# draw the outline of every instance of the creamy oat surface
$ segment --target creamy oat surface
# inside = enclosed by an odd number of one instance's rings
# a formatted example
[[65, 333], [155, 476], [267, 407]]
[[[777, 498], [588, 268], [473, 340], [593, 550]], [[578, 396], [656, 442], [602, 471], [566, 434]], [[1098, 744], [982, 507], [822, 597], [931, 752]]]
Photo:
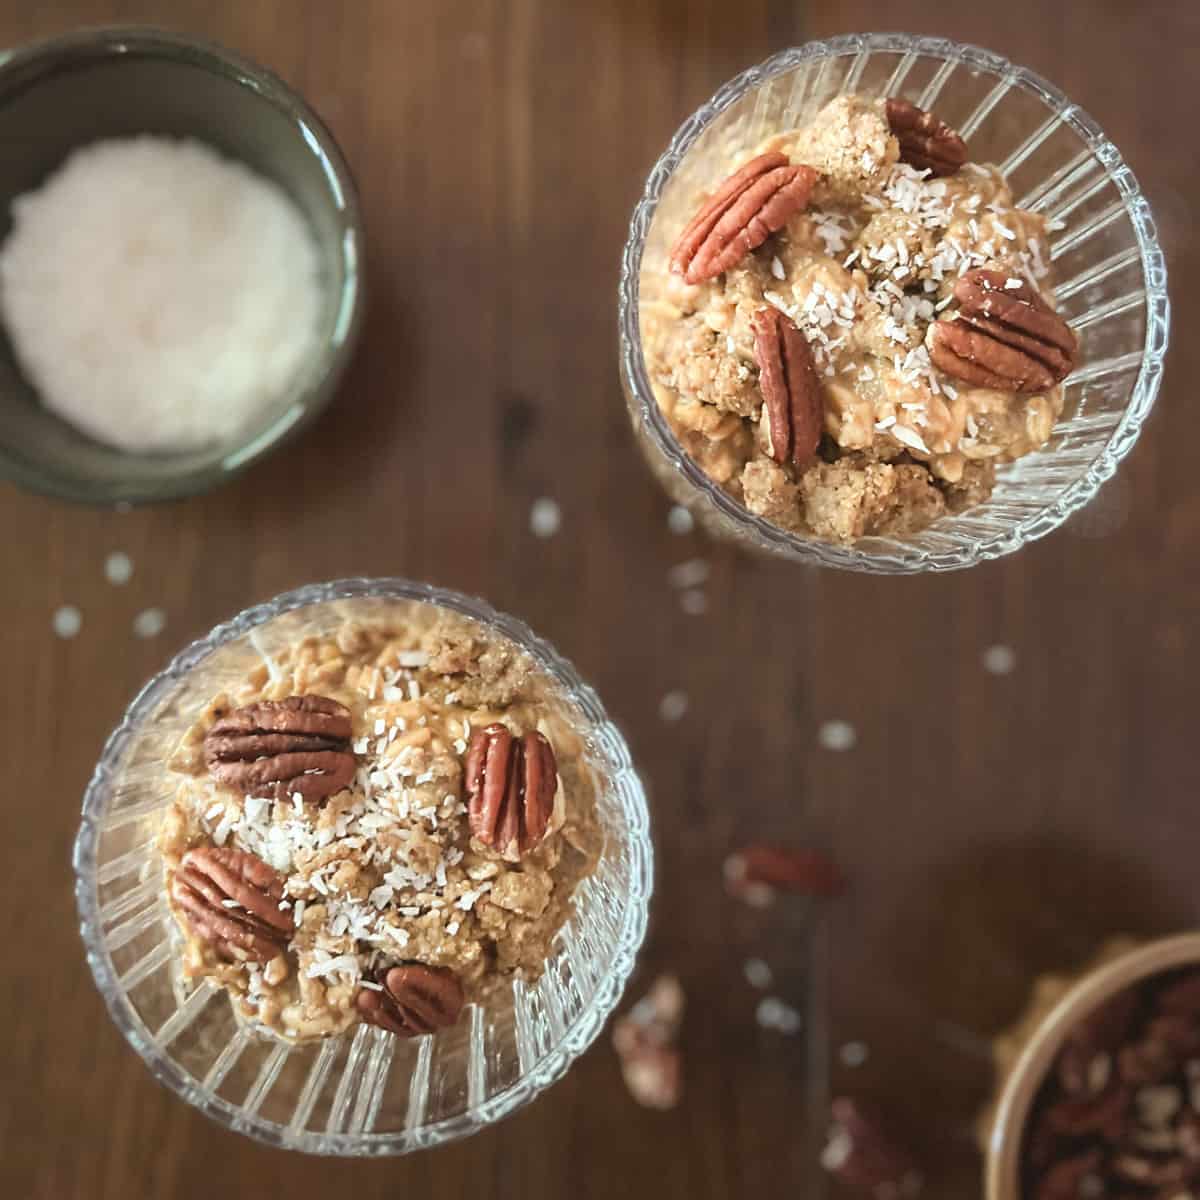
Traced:
[[[374, 1023], [415, 1033], [452, 1022], [462, 1001], [479, 1001], [515, 975], [536, 980], [570, 908], [572, 892], [597, 861], [602, 840], [594, 809], [597, 784], [555, 685], [515, 646], [454, 615], [440, 614], [432, 624], [346, 624], [335, 636], [305, 639], [211, 702], [187, 734], [170, 764], [181, 782], [160, 833], [168, 895], [182, 934], [184, 975], [211, 978], [228, 990], [240, 1016], [297, 1041], [334, 1034], [390, 1004], [393, 1020]], [[509, 778], [525, 744], [551, 747], [552, 777], [542, 784], [546, 811], [537, 829], [532, 797], [513, 819], [513, 843], [488, 838], [474, 805], [493, 802], [484, 783], [473, 802], [468, 789], [468, 755], [485, 735], [509, 748]], [[260, 919], [265, 893], [270, 893], [281, 919]], [[266, 781], [302, 768], [295, 783]], [[422, 977], [442, 989], [430, 999], [422, 990]], [[350, 782], [327, 796], [319, 792], [342, 782], [341, 763]], [[306, 732], [282, 734], [261, 729], [300, 728]], [[313, 722], [339, 724], [313, 733]], [[449, 980], [455, 1003], [445, 1000]]]
[[[697, 283], [662, 268], [643, 272], [642, 330], [646, 361], [659, 405], [680, 443], [706, 473], [751, 512], [791, 531], [845, 543], [870, 534], [900, 534], [920, 529], [946, 511], [959, 511], [990, 496], [996, 464], [1014, 460], [1045, 444], [1063, 405], [1062, 388], [979, 386], [941, 371], [929, 357], [936, 323], [957, 314], [956, 284], [970, 271], [1001, 272], [1000, 285], [1050, 308], [1047, 230], [1043, 217], [1016, 207], [1010, 190], [997, 168], [968, 161], [941, 175], [905, 162], [885, 102], [846, 94], [829, 103], [803, 130], [781, 132], [729, 164], [730, 170], [772, 151], [817, 173], [806, 205], [723, 273]], [[774, 456], [755, 343], [755, 315], [767, 305], [788, 317], [808, 342], [820, 388], [819, 447], [803, 465]]]

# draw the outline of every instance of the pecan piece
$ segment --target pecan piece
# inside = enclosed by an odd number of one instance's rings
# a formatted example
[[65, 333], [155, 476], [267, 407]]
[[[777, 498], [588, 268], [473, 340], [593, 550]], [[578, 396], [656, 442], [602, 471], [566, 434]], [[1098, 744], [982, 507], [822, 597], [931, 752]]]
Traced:
[[1170, 1012], [1151, 1018], [1146, 1027], [1146, 1034], [1148, 1038], [1162, 1043], [1167, 1046], [1176, 1060], [1190, 1058], [1200, 1051], [1200, 1024], [1179, 1013]]
[[1134, 990], [1125, 990], [1091, 1012], [1073, 1029], [1064, 1042], [1057, 1065], [1057, 1075], [1063, 1090], [1071, 1095], [1095, 1095], [1105, 1090], [1112, 1073], [1112, 1055], [1120, 1046], [1127, 1035], [1137, 1007], [1138, 997]]
[[468, 817], [471, 831], [480, 842], [493, 848], [509, 861], [518, 861], [542, 840], [548, 829], [557, 788], [557, 764], [552, 746], [540, 732], [530, 732], [517, 739], [503, 724], [495, 723], [473, 733], [466, 757], [465, 784], [468, 795]]
[[899, 142], [901, 160], [919, 170], [929, 170], [933, 176], [947, 176], [955, 173], [966, 162], [968, 155], [966, 143], [956, 131], [931, 112], [926, 111], [903, 99], [889, 98], [886, 102], [886, 114], [890, 129]]
[[766, 411], [771, 457], [781, 465], [790, 461], [797, 467], [804, 467], [815, 455], [821, 436], [823, 412], [820, 384], [808, 341], [789, 317], [771, 305], [755, 312], [751, 322], [754, 333], [754, 355], [760, 371], [759, 383]]
[[1200, 1161], [1200, 1117], [1194, 1109], [1190, 1106], [1185, 1109], [1183, 1114], [1176, 1126], [1176, 1137], [1179, 1148], [1183, 1155], [1190, 1161], [1195, 1162]]
[[954, 293], [960, 308], [954, 319], [937, 321], [930, 326], [929, 353], [933, 364], [946, 374], [979, 387], [1024, 393], [1045, 392], [1060, 382], [1072, 371], [1078, 347], [1076, 336], [1062, 317], [1053, 311], [1031, 284], [1001, 272], [977, 269], [964, 274], [956, 283]]
[[675, 1046], [658, 1046], [646, 1041], [632, 1042], [625, 1042], [627, 1048], [619, 1051], [622, 1076], [628, 1090], [636, 1102], [644, 1107], [659, 1110], [668, 1110], [675, 1107], [681, 1099], [683, 1087], [683, 1067], [681, 1052]]
[[1180, 1157], [1159, 1157], [1125, 1153], [1114, 1156], [1110, 1165], [1112, 1172], [1120, 1178], [1137, 1186], [1158, 1189], [1177, 1187], [1195, 1180], [1200, 1174], [1200, 1165], [1188, 1161]]
[[200, 847], [186, 852], [170, 883], [171, 896], [194, 932], [210, 944], [227, 960], [268, 962], [283, 952], [293, 932], [292, 912], [279, 909], [285, 881], [274, 869], [251, 853], [227, 847]]
[[205, 737], [205, 758], [211, 773], [221, 782], [247, 793], [283, 800], [296, 792], [308, 799], [320, 799], [344, 789], [353, 778], [356, 763], [350, 748], [351, 724], [350, 711], [335, 700], [317, 695], [291, 696], [281, 701], [262, 701], [220, 716]]
[[1179, 1114], [1183, 1103], [1183, 1095], [1181, 1089], [1172, 1084], [1144, 1087], [1135, 1094], [1134, 1099], [1140, 1123], [1149, 1129], [1160, 1130], [1168, 1128]]
[[1178, 979], [1163, 989], [1157, 997], [1157, 1007], [1161, 1012], [1183, 1016], [1200, 1016], [1200, 972], [1193, 972]]
[[1156, 1018], [1150, 1024], [1142, 1038], [1121, 1048], [1117, 1056], [1118, 1073], [1122, 1080], [1136, 1086], [1159, 1083], [1173, 1074], [1180, 1065], [1186, 1051], [1177, 1046], [1172, 1039], [1179, 1031], [1173, 1029], [1169, 1031], [1160, 1023], [1166, 1018]]
[[1044, 1117], [1045, 1128], [1058, 1135], [1074, 1137], [1086, 1134], [1097, 1134], [1111, 1141], [1118, 1141], [1125, 1131], [1132, 1096], [1128, 1088], [1117, 1086], [1098, 1096], [1084, 1096], [1068, 1097], [1047, 1108]]
[[671, 253], [670, 268], [692, 285], [711, 279], [732, 268], [806, 206], [818, 173], [809, 166], [791, 164], [784, 154], [773, 152], [756, 157], [729, 177], [680, 234]]
[[678, 1041], [685, 1005], [685, 995], [677, 977], [664, 974], [656, 980], [648, 994], [614, 1024], [612, 1040], [620, 1061], [623, 1078], [630, 1093], [637, 1102], [645, 1107], [663, 1110], [674, 1107], [682, 1096], [683, 1068]]
[[833, 1100], [831, 1107], [832, 1125], [828, 1141], [821, 1157], [821, 1165], [842, 1184], [869, 1197], [898, 1197], [915, 1196], [921, 1191], [923, 1179], [912, 1157], [890, 1137], [880, 1116], [853, 1099], [843, 1097]]
[[355, 997], [356, 1008], [363, 1020], [401, 1037], [419, 1037], [456, 1024], [465, 1001], [464, 992], [458, 976], [449, 968], [414, 963], [382, 969], [374, 980], [381, 989], [360, 988]]
[[1045, 1121], [1043, 1112], [1030, 1128], [1026, 1135], [1024, 1154], [1026, 1166], [1035, 1173], [1039, 1173], [1047, 1169], [1055, 1161], [1058, 1150], [1059, 1142], [1057, 1135], [1050, 1130]]
[[1060, 1160], [1046, 1170], [1037, 1183], [1034, 1192], [1035, 1200], [1081, 1200], [1083, 1193], [1082, 1185], [1085, 1179], [1094, 1177], [1103, 1160], [1103, 1152], [1097, 1148], [1084, 1153]]
[[845, 880], [837, 864], [817, 850], [759, 844], [743, 848], [729, 855], [724, 862], [724, 873], [727, 890], [734, 896], [755, 907], [766, 907], [774, 901], [776, 890], [799, 895], [827, 897], [840, 894], [844, 890]]

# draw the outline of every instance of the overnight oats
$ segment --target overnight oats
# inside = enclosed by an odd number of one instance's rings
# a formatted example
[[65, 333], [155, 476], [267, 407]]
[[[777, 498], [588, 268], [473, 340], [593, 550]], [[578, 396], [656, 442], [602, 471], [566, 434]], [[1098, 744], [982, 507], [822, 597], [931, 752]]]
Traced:
[[228, 991], [238, 1018], [295, 1042], [327, 1037], [363, 1021], [407, 1037], [455, 1024], [465, 1003], [486, 1002], [492, 989], [537, 980], [572, 906], [573, 891], [598, 862], [603, 840], [595, 809], [597, 783], [555, 683], [516, 645], [456, 614], [430, 606], [411, 606], [402, 618], [348, 621], [333, 633], [300, 638], [210, 701], [169, 762], [179, 786], [159, 832], [167, 897], [181, 936], [184, 977], [209, 979]]
[[999, 169], [971, 160], [968, 144], [936, 116], [902, 100], [844, 94], [831, 101], [804, 128], [781, 131], [727, 161], [731, 173], [699, 194], [663, 268], [642, 271], [641, 340], [655, 398], [676, 439], [706, 475], [751, 513], [787, 531], [842, 544], [867, 536], [915, 534], [945, 513], [958, 513], [990, 497], [997, 467], [1044, 446], [1063, 407], [1062, 384], [1079, 353], [1075, 335], [1054, 309], [1045, 218], [1018, 208]]

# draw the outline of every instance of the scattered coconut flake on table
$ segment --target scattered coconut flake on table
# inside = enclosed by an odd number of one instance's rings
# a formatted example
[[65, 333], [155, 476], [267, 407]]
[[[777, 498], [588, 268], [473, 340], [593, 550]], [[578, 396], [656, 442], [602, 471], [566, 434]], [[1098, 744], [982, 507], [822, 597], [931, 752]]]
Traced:
[[131, 559], [125, 553], [117, 551], [110, 554], [106, 559], [104, 569], [106, 578], [112, 585], [119, 586], [126, 584], [132, 576], [133, 566]]
[[63, 605], [57, 609], [53, 615], [52, 623], [55, 634], [60, 638], [67, 639], [75, 637], [80, 631], [82, 624], [82, 614], [76, 606], [70, 605]]
[[787, 1035], [796, 1034], [801, 1028], [803, 1023], [800, 1012], [776, 996], [767, 996], [760, 1001], [756, 1010], [756, 1021], [760, 1027]]
[[843, 720], [831, 720], [822, 724], [819, 730], [818, 739], [821, 746], [826, 749], [841, 752], [848, 751], [856, 745], [857, 735], [854, 726]]
[[750, 958], [743, 965], [743, 972], [748, 983], [756, 989], [763, 990], [770, 987], [773, 982], [773, 973], [769, 965], [763, 960], [759, 958]]
[[13, 200], [11, 232], [0, 251], [0, 310], [20, 366], [47, 408], [100, 442], [133, 453], [179, 452], [229, 443], [282, 403], [317, 347], [322, 298], [317, 250], [307, 222], [295, 203], [276, 184], [200, 142], [145, 135], [97, 142], [74, 151], [39, 188]]
[[156, 636], [164, 630], [166, 623], [166, 616], [164, 611], [160, 608], [155, 607], [144, 610], [135, 617], [133, 624], [133, 630], [136, 636], [149, 639]]
[[703, 585], [708, 580], [710, 573], [710, 565], [706, 560], [696, 558], [682, 562], [671, 567], [668, 571], [668, 581], [674, 587], [680, 589], [689, 589]]
[[689, 534], [693, 531], [695, 522], [691, 512], [686, 508], [680, 505], [674, 505], [668, 513], [668, 527], [672, 533], [681, 536]]
[[867, 1045], [860, 1041], [851, 1041], [842, 1045], [839, 1050], [839, 1058], [843, 1065], [850, 1068], [856, 1068], [864, 1064], [869, 1056], [869, 1051]]
[[982, 657], [984, 667], [990, 673], [997, 675], [1008, 675], [1015, 669], [1016, 658], [1014, 650], [1007, 645], [997, 644], [987, 648]]
[[700, 615], [706, 612], [708, 605], [706, 594], [701, 589], [689, 589], [681, 594], [680, 599], [681, 608], [687, 615]]
[[680, 720], [687, 713], [689, 701], [685, 692], [678, 690], [674, 690], [663, 696], [659, 706], [659, 714], [664, 721], [673, 722]]
[[529, 520], [531, 532], [539, 538], [548, 538], [556, 534], [561, 526], [561, 508], [553, 499], [543, 497], [536, 500], [531, 507]]

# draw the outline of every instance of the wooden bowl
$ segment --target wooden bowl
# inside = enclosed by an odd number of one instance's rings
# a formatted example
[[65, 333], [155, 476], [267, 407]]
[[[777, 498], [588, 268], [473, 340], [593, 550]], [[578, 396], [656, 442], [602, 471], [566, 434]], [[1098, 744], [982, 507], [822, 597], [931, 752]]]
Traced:
[[1024, 1046], [1003, 1083], [985, 1148], [984, 1200], [1021, 1200], [1021, 1159], [1026, 1125], [1037, 1094], [1067, 1035], [1083, 1017], [1117, 993], [1159, 973], [1186, 966], [1200, 965], [1200, 933], [1186, 933], [1139, 945], [1091, 969], [1078, 979], [1040, 1022]]

